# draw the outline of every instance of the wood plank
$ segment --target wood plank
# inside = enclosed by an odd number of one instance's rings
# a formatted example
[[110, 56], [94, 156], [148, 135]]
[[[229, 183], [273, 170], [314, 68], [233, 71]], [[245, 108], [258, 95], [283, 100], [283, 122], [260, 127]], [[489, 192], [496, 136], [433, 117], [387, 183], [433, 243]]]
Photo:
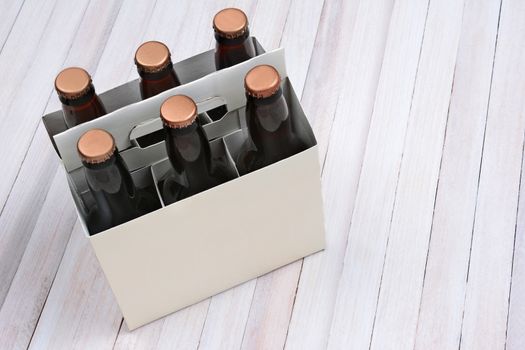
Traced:
[[[493, 77], [482, 162], [467, 287], [461, 342], [461, 348], [470, 349], [504, 349], [506, 340], [509, 298], [517, 214], [525, 125], [525, 103], [522, 95], [525, 90], [525, 47], [523, 43], [525, 39], [525, 5], [524, 1], [504, 0], [502, 5]], [[513, 343], [513, 337], [510, 333], [509, 344]], [[514, 331], [514, 325], [508, 328]]]
[[392, 343], [401, 349], [413, 349], [427, 254], [446, 127], [458, 45], [461, 29], [464, 5], [463, 1], [450, 1], [430, 2], [422, 49], [408, 126], [388, 240], [371, 343], [371, 349], [383, 349]]
[[352, 342], [357, 348], [364, 348], [369, 346], [373, 323], [387, 236], [395, 198], [395, 192], [403, 151], [420, 54], [428, 7], [428, 2], [421, 2], [416, 6], [406, 0], [395, 4], [390, 24], [388, 39], [366, 148], [355, 206], [346, 251], [346, 258], [337, 296], [337, 301], [330, 334], [329, 347], [336, 348]]
[[[53, 176], [58, 163], [48, 140], [41, 137], [35, 138], [42, 143], [28, 151], [28, 146], [24, 144], [24, 139], [34, 139], [34, 133], [33, 128], [39, 125], [40, 118], [49, 100], [50, 93], [53, 88], [52, 83], [56, 72], [63, 63], [68, 52], [67, 45], [64, 49], [56, 40], [59, 30], [56, 26], [48, 26], [42, 37], [42, 47], [35, 58], [37, 62], [41, 59], [46, 60], [56, 51], [56, 63], [51, 64], [48, 68], [35, 73], [34, 80], [30, 84], [31, 76], [26, 77], [23, 84], [27, 85], [20, 91], [27, 91], [17, 96], [18, 101], [11, 104], [11, 112], [18, 117], [3, 120], [17, 130], [7, 127], [4, 122], [0, 132], [7, 132], [2, 138], [8, 144], [16, 145], [16, 147], [3, 147], [1, 152], [5, 152], [10, 154], [6, 160], [9, 165], [3, 173], [7, 175], [1, 185], [6, 194], [11, 193], [12, 197], [6, 203], [2, 202], [3, 208], [0, 218], [0, 227], [3, 233], [0, 237], [0, 279], [5, 282], [0, 285], [0, 304], [2, 303], [15, 273], [37, 219], [39, 211], [50, 185], [49, 179]], [[62, 36], [66, 43], [73, 41], [75, 33], [84, 14], [83, 6], [78, 6], [73, 10], [66, 3], [61, 11], [55, 11], [52, 19], [59, 22], [64, 21], [63, 29], [71, 31], [71, 38]], [[76, 19], [79, 23], [65, 21], [66, 16]], [[20, 169], [18, 160], [28, 160]], [[16, 184], [9, 181], [11, 175], [16, 177]], [[85, 52], [89, 52], [94, 46], [86, 45]], [[101, 28], [104, 28], [103, 16], [101, 11]], [[31, 95], [31, 104], [27, 103], [27, 97]], [[93, 30], [93, 36], [99, 37], [98, 32]], [[26, 21], [21, 16], [19, 21]], [[18, 159], [9, 158], [12, 155]], [[18, 133], [24, 134], [22, 138]], [[5, 51], [7, 56], [10, 52]]]
[[116, 335], [121, 324], [120, 312], [112, 294], [108, 292], [109, 287], [103, 275], [99, 265], [81, 227], [77, 221], [63, 259], [32, 338], [29, 349], [70, 349], [74, 348], [97, 349], [112, 349]]
[[467, 0], [466, 2], [450, 107], [435, 207], [416, 338], [416, 349], [458, 349], [460, 336], [466, 287], [466, 282], [477, 194], [483, 142], [485, 129], [499, 16], [500, 3], [492, 0], [480, 1]]
[[[251, 305], [242, 340], [242, 348], [250, 349], [254, 348], [275, 349], [284, 347], [296, 290], [302, 264], [301, 260], [257, 279]], [[311, 0], [307, 1], [292, 1], [280, 45], [286, 48], [286, 60], [288, 73], [298, 97], [302, 95], [303, 90], [310, 64], [313, 49], [318, 31], [318, 25], [325, 0]]]
[[62, 171], [56, 171], [49, 194], [44, 203], [31, 238], [0, 312], [0, 349], [27, 349], [57, 270], [61, 260], [75, 221], [76, 214], [69, 193], [69, 189], [64, 185], [67, 181]]
[[[52, 82], [57, 70], [61, 67], [68, 53], [87, 5], [87, 0], [78, 1], [74, 4], [70, 1], [59, 0], [56, 5], [48, 1], [42, 1], [35, 4], [29, 3], [24, 7], [0, 56], [0, 75], [7, 81], [13, 82], [0, 90], [0, 139], [7, 144], [13, 144], [17, 147], [0, 147], [0, 156], [9, 166], [3, 172], [3, 180], [0, 185], [0, 205], [3, 207], [37, 127], [42, 113], [49, 98], [50, 90], [43, 87]], [[29, 99], [32, 103], [20, 103]], [[26, 14], [25, 8], [30, 8]], [[54, 9], [50, 16], [47, 14]], [[42, 62], [46, 64], [32, 64]]]
[[129, 332], [126, 328], [125, 323], [120, 329], [114, 349], [197, 349], [209, 305], [209, 300], [205, 300], [154, 322]]
[[[10, 29], [0, 53], [0, 73], [2, 77], [8, 81], [16, 82], [16, 84], [6, 84], [0, 91], [0, 123], [3, 124], [8, 115], [7, 112], [15, 97], [16, 92], [20, 90], [20, 83], [26, 75], [39, 49], [39, 44], [47, 30], [47, 24], [53, 14], [57, 0], [47, 0], [43, 1], [33, 0], [26, 0], [25, 5], [21, 8], [16, 21]], [[6, 196], [5, 194], [0, 197], [3, 206]], [[25, 45], [20, 45], [21, 41]], [[78, 13], [81, 7], [75, 13]], [[30, 32], [27, 28], [31, 28]], [[18, 64], [11, 64], [14, 62]]]
[[[338, 102], [345, 83], [342, 75], [355, 52], [349, 51], [354, 31], [359, 0], [345, 1], [325, 1], [314, 46], [301, 101], [304, 109], [316, 136], [319, 149], [320, 161], [323, 166], [328, 147], [330, 134]], [[326, 67], [337, 67], [331, 70]]]
[[58, 167], [58, 159], [50, 144], [48, 135], [44, 128], [41, 124], [34, 138], [34, 142], [40, 146], [30, 148], [17, 180], [13, 186], [12, 193], [4, 208], [0, 217], [0, 266], [0, 306], [2, 305], [9, 289], [37, 222], [38, 217], [43, 205], [53, 177]]
[[250, 28], [251, 34], [257, 37], [263, 47], [268, 51], [278, 48], [281, 41], [287, 18], [290, 10], [291, 0], [285, 0], [277, 2], [258, 1], [251, 21]]
[[[287, 340], [286, 347], [291, 349], [318, 348], [325, 348], [327, 345], [339, 277], [341, 273], [345, 247], [350, 221], [349, 213], [352, 212], [366, 140], [384, 53], [389, 22], [393, 5], [392, 1], [360, 1], [355, 16], [355, 23], [349, 45], [346, 51], [345, 64], [339, 73], [342, 84], [332, 130], [329, 140], [328, 152], [322, 178], [326, 228], [326, 250], [322, 253], [307, 257], [304, 261]], [[347, 11], [353, 7], [349, 4], [345, 4]]]
[[8, 0], [2, 0], [0, 3], [0, 54], [2, 51], [5, 43], [19, 14], [24, 3], [24, 0], [18, 0], [14, 1]]
[[525, 303], [523, 297], [525, 294], [525, 188], [523, 176], [525, 167], [525, 157], [522, 160], [518, 214], [516, 229], [515, 246], [512, 273], [511, 290], [507, 330], [506, 349], [511, 350], [519, 350], [525, 348], [525, 335], [523, 331], [525, 328]]
[[290, 264], [276, 271], [258, 278], [257, 280], [252, 302], [242, 341], [241, 349], [283, 349], [285, 344], [299, 276], [301, 269], [302, 261]]
[[206, 349], [240, 349], [248, 315], [252, 301], [256, 280], [250, 280], [250, 281], [212, 297], [206, 319], [201, 338], [199, 348]]
[[308, 0], [306, 1], [294, 0], [291, 4], [281, 40], [280, 46], [285, 48], [286, 52], [286, 62], [288, 75], [298, 96], [302, 96], [303, 89], [305, 84], [314, 46], [318, 31], [320, 20], [322, 10], [324, 6], [324, 0]]

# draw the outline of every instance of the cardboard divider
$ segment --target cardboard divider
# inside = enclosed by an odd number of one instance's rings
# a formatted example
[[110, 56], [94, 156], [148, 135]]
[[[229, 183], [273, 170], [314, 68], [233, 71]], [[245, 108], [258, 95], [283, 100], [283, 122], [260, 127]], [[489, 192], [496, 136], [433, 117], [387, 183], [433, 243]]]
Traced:
[[[156, 118], [148, 120], [137, 125], [131, 130], [129, 137], [131, 141], [135, 140], [139, 138], [155, 132], [163, 128], [162, 123], [158, 115]], [[197, 107], [199, 111], [201, 111], [199, 116], [204, 124], [208, 124], [213, 123], [212, 119], [207, 115], [206, 111], [207, 111], [221, 105], [225, 104], [225, 100], [221, 97], [213, 97], [211, 98], [197, 103]]]
[[[89, 211], [95, 204], [94, 198], [88, 186], [83, 168], [79, 168], [67, 174], [68, 183], [76, 206], [78, 216], [84, 230], [85, 236], [89, 237], [91, 234], [87, 224], [87, 219]], [[151, 174], [150, 167], [145, 167], [140, 169], [130, 172], [132, 178], [135, 185], [139, 190], [148, 192], [158, 199], [160, 204], [159, 208], [163, 206], [161, 197], [157, 195], [155, 183]]]
[[[159, 185], [163, 181], [170, 177], [176, 182], [180, 184], [185, 184], [187, 180], [174, 171], [167, 157], [151, 165], [151, 173], [156, 192], [161, 202], [162, 207], [166, 206], [162, 194], [162, 190]], [[223, 138], [219, 138], [210, 142], [210, 148], [212, 155], [212, 162], [216, 165], [220, 166], [224, 169], [231, 170], [231, 175], [234, 179], [239, 177], [239, 173], [235, 165], [235, 163]]]

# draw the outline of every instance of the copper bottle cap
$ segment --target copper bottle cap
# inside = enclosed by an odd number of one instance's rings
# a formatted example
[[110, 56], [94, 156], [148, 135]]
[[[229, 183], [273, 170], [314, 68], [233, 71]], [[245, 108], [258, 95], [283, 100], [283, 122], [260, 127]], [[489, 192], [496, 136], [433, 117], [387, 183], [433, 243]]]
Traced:
[[280, 87], [281, 80], [278, 71], [273, 66], [267, 65], [260, 65], [253, 68], [246, 74], [244, 82], [246, 91], [249, 95], [258, 98], [266, 98], [271, 96], [277, 92]]
[[155, 41], [148, 41], [139, 46], [135, 54], [135, 62], [139, 70], [143, 71], [147, 73], [155, 73], [164, 69], [171, 63], [170, 52], [167, 46], [161, 42]]
[[194, 101], [190, 97], [183, 95], [175, 95], [165, 100], [161, 106], [160, 112], [160, 116], [164, 124], [165, 125], [171, 128], [182, 128], [191, 125], [195, 120], [197, 116], [197, 107]]
[[61, 71], [57, 76], [55, 80], [55, 88], [58, 94], [62, 97], [68, 99], [75, 99], [80, 97], [87, 93], [92, 85], [92, 81], [91, 77], [87, 71], [81, 68], [77, 67], [70, 67]]
[[101, 163], [109, 159], [114, 153], [116, 149], [114, 138], [110, 133], [102, 129], [91, 129], [83, 134], [78, 140], [77, 147], [78, 152], [82, 161], [87, 163], [94, 164]]
[[241, 10], [237, 8], [225, 8], [217, 13], [214, 17], [213, 22], [213, 27], [216, 33], [222, 37], [232, 39], [242, 36], [248, 28], [248, 19], [245, 13]]

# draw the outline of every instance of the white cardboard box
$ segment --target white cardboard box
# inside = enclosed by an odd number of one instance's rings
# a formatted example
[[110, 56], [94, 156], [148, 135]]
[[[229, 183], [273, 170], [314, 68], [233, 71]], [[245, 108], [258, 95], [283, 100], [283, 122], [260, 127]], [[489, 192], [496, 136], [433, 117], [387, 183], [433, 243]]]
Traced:
[[[286, 74], [283, 49], [263, 54], [233, 67], [212, 73], [203, 71], [213, 63], [213, 51], [207, 52], [175, 65], [178, 74], [183, 77], [205, 76], [138, 103], [136, 80], [100, 95], [104, 102], [110, 101], [109, 114], [65, 131], [60, 121], [61, 111], [44, 116], [44, 122], [62, 159], [81, 222], [119, 304], [129, 329], [133, 329], [301, 258], [324, 248], [324, 230], [317, 146], [311, 129]], [[167, 163], [164, 143], [160, 143], [144, 148], [138, 147], [133, 139], [162, 127], [159, 118], [160, 105], [167, 97], [177, 94], [187, 94], [197, 102], [199, 114], [225, 103], [230, 112], [219, 121], [205, 125], [206, 134], [212, 142], [212, 150], [219, 161], [230, 161], [237, 151], [243, 138], [245, 96], [243, 82], [244, 76], [250, 69], [259, 64], [270, 64], [277, 68], [283, 80], [283, 89], [298, 128], [302, 128], [311, 138], [312, 147], [289, 158], [95, 235], [89, 236], [85, 223], [85, 203], [89, 201], [89, 194], [76, 148], [77, 139], [87, 130], [96, 127], [105, 129], [112, 133], [119, 149], [138, 186], [154, 185]]]

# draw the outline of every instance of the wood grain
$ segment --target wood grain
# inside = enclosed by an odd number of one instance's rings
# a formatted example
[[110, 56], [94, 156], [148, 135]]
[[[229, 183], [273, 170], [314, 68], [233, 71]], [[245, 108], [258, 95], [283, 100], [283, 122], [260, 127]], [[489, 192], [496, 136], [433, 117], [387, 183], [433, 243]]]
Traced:
[[31, 341], [29, 349], [111, 349], [122, 320], [118, 306], [101, 271], [98, 263], [81, 227], [77, 221], [60, 266]]
[[316, 38], [301, 101], [304, 109], [315, 133], [319, 148], [320, 163], [323, 167], [328, 147], [330, 134], [337, 106], [345, 81], [341, 77], [347, 66], [352, 63], [350, 55], [355, 53], [349, 52], [353, 37], [358, 7], [360, 0], [325, 1], [319, 24]]
[[51, 287], [74, 224], [76, 219], [76, 213], [71, 200], [63, 200], [69, 197], [68, 188], [63, 184], [67, 181], [62, 171], [57, 171], [53, 179], [50, 192], [43, 205], [30, 240], [0, 312], [0, 349], [26, 349], [30, 341]]
[[[2, 77], [8, 81], [17, 82], [14, 84], [6, 84], [0, 91], [0, 110], [2, 111], [0, 118], [2, 125], [7, 117], [7, 112], [14, 100], [14, 95], [20, 88], [20, 82], [27, 73], [28, 68], [32, 63], [40, 41], [45, 35], [47, 28], [47, 23], [51, 17], [57, 0], [40, 1], [36, 0], [27, 0], [16, 17], [16, 20], [9, 29], [2, 47], [0, 54], [0, 70]], [[0, 203], [4, 203], [8, 190], [9, 186], [0, 193], [4, 193], [0, 198]], [[24, 45], [20, 46], [19, 41], [23, 38]], [[33, 28], [29, 32], [27, 28]], [[17, 168], [13, 167], [16, 172]], [[18, 64], [11, 64], [14, 62]]]
[[371, 349], [383, 349], [393, 343], [400, 349], [414, 349], [419, 303], [421, 295], [437, 187], [454, 73], [458, 43], [460, 37], [464, 3], [460, 1], [450, 1], [430, 2], [416, 81], [410, 114], [391, 223], [371, 343]]
[[519, 191], [525, 126], [525, 107], [522, 91], [525, 91], [525, 47], [519, 43], [524, 41], [525, 29], [525, 2], [509, 0], [502, 3], [501, 16], [497, 44], [484, 147], [469, 269], [461, 343], [461, 349], [505, 349], [509, 299]]
[[525, 204], [525, 187], [523, 184], [523, 170], [525, 166], [525, 157], [522, 161], [519, 201], [518, 208], [519, 208], [518, 217], [516, 228], [515, 246], [512, 272], [511, 291], [507, 329], [506, 348], [510, 350], [517, 350], [525, 348], [525, 335], [523, 331], [525, 328], [525, 303], [522, 296], [525, 295], [525, 212], [524, 208]]
[[435, 207], [416, 339], [416, 349], [438, 348], [443, 349], [457, 349], [459, 345], [466, 287], [466, 282], [476, 202], [489, 96], [492, 78], [492, 72], [498, 27], [500, 3], [493, 1], [472, 1], [468, 0], [465, 5], [464, 16], [456, 66], [454, 76], [454, 87], [452, 93]]
[[23, 5], [24, 0], [11, 1], [6, 0], [2, 0], [0, 3], [0, 53], [2, 52], [3, 48], [8, 36], [11, 32], [13, 26], [17, 19]]
[[395, 3], [392, 15], [382, 68], [361, 174], [361, 178], [348, 239], [345, 263], [338, 289], [336, 306], [331, 329], [329, 347], [337, 349], [350, 341], [358, 348], [367, 348], [370, 342], [388, 235], [396, 193], [397, 184], [409, 118], [427, 15], [428, 3], [422, 2], [416, 8], [408, 0]]
[[[56, 73], [62, 65], [68, 53], [82, 18], [87, 7], [88, 1], [84, 0], [73, 3], [69, 1], [59, 0], [55, 6], [47, 1], [42, 1], [29, 7], [31, 13], [26, 14], [23, 7], [20, 17], [29, 23], [16, 22], [0, 56], [0, 75], [5, 79], [14, 83], [0, 90], [0, 139], [7, 145], [12, 143], [18, 147], [0, 147], [0, 157], [11, 165], [3, 171], [3, 180], [0, 186], [0, 205], [4, 205], [22, 162], [49, 98], [50, 90], [42, 87], [53, 81]], [[27, 26], [36, 26], [36, 34], [27, 35]], [[31, 103], [12, 103], [16, 100], [31, 100]], [[52, 8], [56, 9], [49, 14], [49, 19], [46, 15]], [[45, 69], [39, 64], [32, 64], [45, 62]], [[21, 50], [19, 43], [24, 42]], [[41, 25], [43, 30], [38, 30]]]

